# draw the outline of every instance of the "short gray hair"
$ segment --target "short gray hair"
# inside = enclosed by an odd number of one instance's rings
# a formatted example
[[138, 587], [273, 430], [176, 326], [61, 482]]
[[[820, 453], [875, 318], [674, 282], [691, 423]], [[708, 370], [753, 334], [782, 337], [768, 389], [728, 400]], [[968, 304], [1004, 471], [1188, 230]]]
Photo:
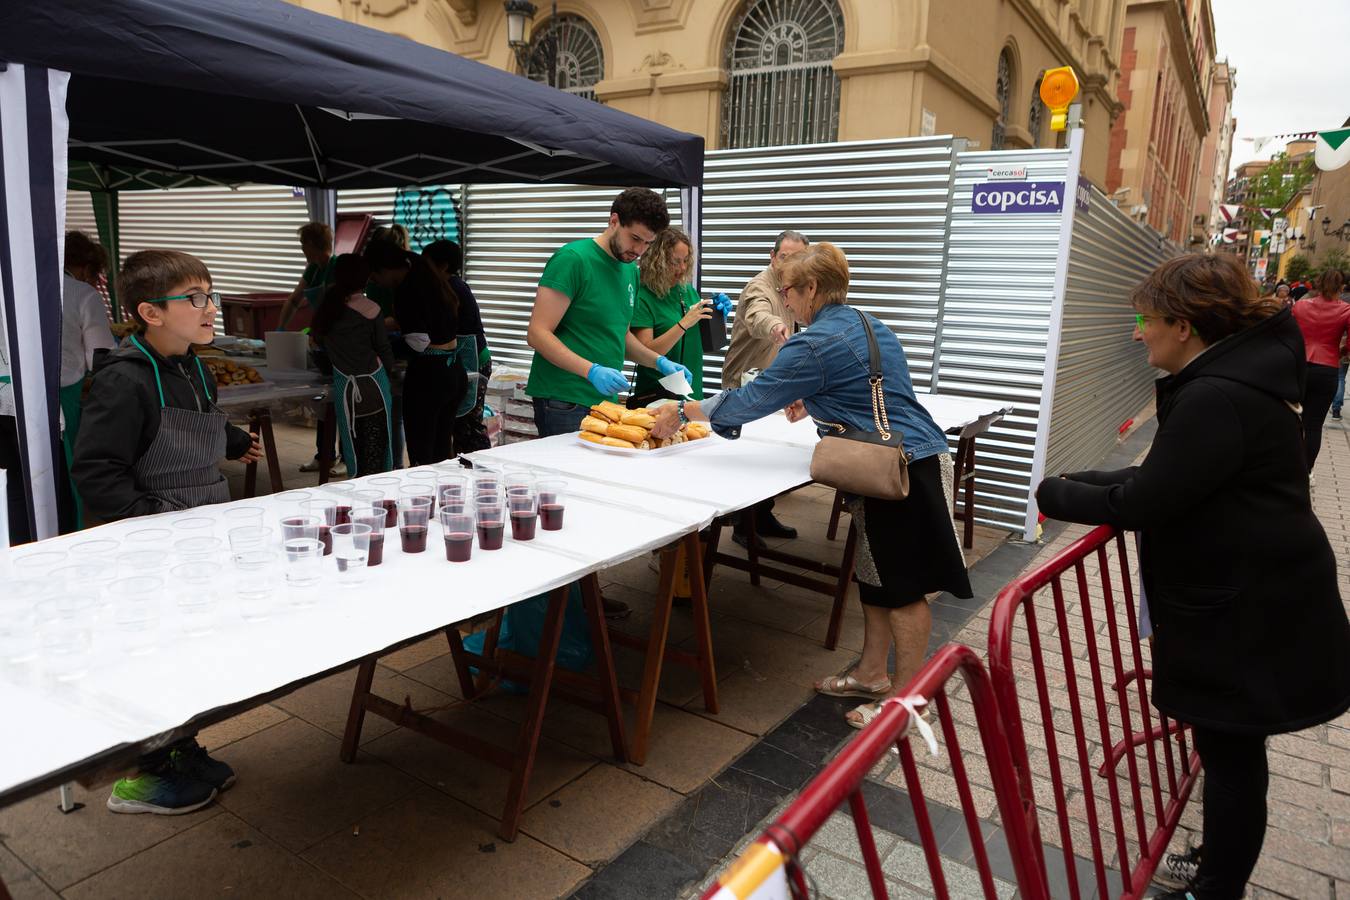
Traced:
[[806, 236], [799, 232], [794, 230], [785, 230], [778, 235], [775, 242], [773, 252], [776, 254], [780, 251], [782, 243], [787, 240], [795, 241], [801, 243], [805, 246], [809, 246], [810, 243]]

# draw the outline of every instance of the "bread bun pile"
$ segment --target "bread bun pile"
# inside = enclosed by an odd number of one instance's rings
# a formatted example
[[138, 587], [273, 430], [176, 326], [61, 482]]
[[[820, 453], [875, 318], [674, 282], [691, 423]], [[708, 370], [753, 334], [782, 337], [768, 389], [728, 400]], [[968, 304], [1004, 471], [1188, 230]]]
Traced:
[[605, 401], [592, 407], [589, 415], [582, 420], [580, 436], [583, 440], [611, 447], [643, 450], [656, 449], [708, 437], [711, 431], [706, 424], [690, 422], [667, 439], [656, 439], [650, 434], [656, 419], [649, 408], [629, 410], [615, 403]]
[[205, 357], [200, 360], [214, 376], [218, 386], [225, 386], [255, 383], [261, 383], [263, 379], [256, 369], [249, 365], [222, 358]]

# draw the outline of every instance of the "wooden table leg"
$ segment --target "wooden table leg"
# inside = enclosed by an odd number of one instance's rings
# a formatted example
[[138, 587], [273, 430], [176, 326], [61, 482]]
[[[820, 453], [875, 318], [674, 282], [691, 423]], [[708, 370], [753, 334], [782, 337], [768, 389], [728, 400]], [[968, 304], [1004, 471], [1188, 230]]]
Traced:
[[826, 535], [828, 540], [832, 541], [837, 539], [837, 532], [841, 516], [845, 509], [845, 503], [842, 491], [837, 490], [832, 503], [832, 508]]
[[[481, 654], [487, 661], [496, 659], [497, 646], [505, 612], [502, 608], [494, 613], [492, 623], [487, 629]], [[485, 669], [480, 668], [475, 687], [475, 694], [480, 694], [487, 690], [493, 679], [493, 674]]]
[[705, 590], [710, 590], [710, 585], [713, 574], [722, 532], [724, 527], [721, 519], [715, 519], [708, 530], [708, 540], [702, 557], [703, 575]]
[[260, 436], [267, 462], [272, 493], [280, 493], [284, 488], [281, 469], [274, 436], [273, 426], [270, 409], [265, 407], [258, 410], [260, 421]]
[[[246, 463], [244, 485], [244, 497], [249, 498], [256, 497], [257, 461]], [[261, 433], [261, 410], [255, 409], [249, 411], [248, 429], [250, 433], [257, 434]]]
[[571, 586], [563, 586], [551, 592], [549, 602], [531, 681], [526, 713], [517, 742], [515, 760], [498, 834], [504, 840], [513, 841], [517, 835], [526, 799], [526, 792], [534, 764], [551, 684]]
[[746, 538], [746, 547], [749, 569], [750, 583], [754, 586], [760, 586], [758, 537], [757, 528], [757, 511], [755, 507], [750, 507], [745, 511], [749, 514], [744, 517], [744, 531]]
[[463, 696], [465, 700], [474, 700], [478, 693], [466, 658], [466, 653], [459, 630], [456, 626], [452, 625], [445, 629], [457, 678], [459, 682]]
[[358, 672], [339, 758], [346, 763], [354, 762], [358, 749], [365, 712], [366, 701], [370, 693], [377, 662], [376, 658], [372, 657], [361, 662]]
[[668, 635], [673, 599], [675, 576], [675, 552], [671, 546], [661, 549], [661, 570], [659, 586], [646, 648], [642, 681], [636, 705], [636, 719], [630, 754], [631, 761], [639, 765], [644, 764], [648, 753], [650, 733]]
[[324, 484], [330, 479], [332, 465], [334, 461], [333, 449], [336, 438], [336, 416], [333, 404], [330, 399], [322, 405], [320, 413], [321, 418], [318, 426], [321, 436], [319, 454], [319, 484]]
[[966, 458], [964, 467], [965, 503], [965, 510], [963, 544], [966, 549], [971, 549], [973, 545], [973, 534], [975, 514], [975, 452], [976, 438], [972, 435], [968, 440]]
[[717, 715], [719, 709], [707, 590], [702, 571], [702, 547], [697, 533], [692, 533], [683, 539], [686, 550], [684, 555], [687, 561], [691, 591], [691, 607], [695, 628], [698, 658], [706, 711]]
[[602, 701], [609, 728], [613, 752], [618, 761], [626, 762], [628, 758], [624, 729], [623, 715], [608, 628], [604, 614], [598, 577], [594, 572], [584, 577], [581, 583], [583, 601], [590, 626], [594, 653], [596, 658]]
[[825, 649], [833, 651], [837, 645], [849, 585], [853, 574], [858, 536], [855, 522], [850, 521], [844, 552], [841, 560], [839, 578], [836, 587], [832, 609], [824, 645]]

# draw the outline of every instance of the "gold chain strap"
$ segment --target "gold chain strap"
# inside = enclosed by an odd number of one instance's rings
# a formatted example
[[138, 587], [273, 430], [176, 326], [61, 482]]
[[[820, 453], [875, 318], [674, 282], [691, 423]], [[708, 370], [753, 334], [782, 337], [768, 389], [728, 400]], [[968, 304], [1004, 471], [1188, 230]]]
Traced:
[[870, 379], [874, 420], [878, 432], [884, 440], [889, 441], [891, 436], [887, 412], [885, 404], [883, 380], [880, 376], [874, 379]]

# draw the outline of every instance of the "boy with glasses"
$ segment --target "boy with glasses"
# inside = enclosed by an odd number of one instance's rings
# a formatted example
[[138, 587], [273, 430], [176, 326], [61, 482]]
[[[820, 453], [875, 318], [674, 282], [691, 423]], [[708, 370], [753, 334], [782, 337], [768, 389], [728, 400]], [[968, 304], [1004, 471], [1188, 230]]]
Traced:
[[[191, 347], [212, 342], [219, 295], [213, 292], [209, 271], [199, 259], [176, 250], [146, 250], [128, 257], [118, 278], [118, 295], [140, 328], [119, 349], [98, 356], [75, 450], [72, 474], [88, 513], [107, 521], [230, 501], [228, 485], [218, 466], [224, 458], [253, 462], [263, 456], [258, 437], [230, 424], [215, 404], [215, 382]], [[236, 778], [228, 765], [212, 759], [190, 736], [141, 758], [136, 775], [118, 780], [106, 805], [115, 813], [181, 814], [205, 806]]]

